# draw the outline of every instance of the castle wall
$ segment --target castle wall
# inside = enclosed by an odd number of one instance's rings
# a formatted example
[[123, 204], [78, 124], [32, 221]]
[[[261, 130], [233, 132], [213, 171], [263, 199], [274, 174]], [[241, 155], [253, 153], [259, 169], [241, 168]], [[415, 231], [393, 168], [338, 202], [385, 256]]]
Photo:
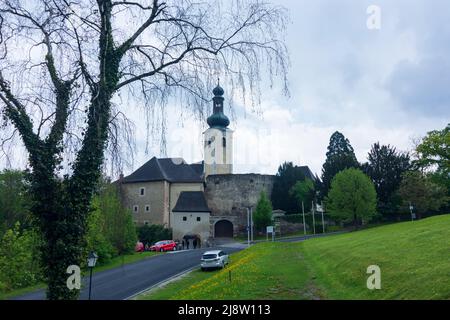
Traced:
[[227, 219], [233, 223], [234, 231], [234, 235], [241, 233], [246, 233], [247, 219], [247, 207], [253, 207], [254, 211], [262, 189], [270, 197], [272, 190], [275, 176], [271, 175], [247, 174], [231, 174], [227, 175], [209, 175], [206, 179], [205, 195], [208, 205], [211, 210], [211, 235], [214, 235], [214, 223], [222, 219]]

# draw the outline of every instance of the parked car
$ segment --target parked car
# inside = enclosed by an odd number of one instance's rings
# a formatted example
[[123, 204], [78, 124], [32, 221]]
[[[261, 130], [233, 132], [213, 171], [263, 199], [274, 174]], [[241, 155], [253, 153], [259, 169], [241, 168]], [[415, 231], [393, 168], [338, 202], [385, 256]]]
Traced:
[[144, 250], [144, 244], [141, 242], [137, 242], [135, 247], [135, 251], [138, 252], [143, 252]]
[[172, 240], [165, 240], [157, 242], [152, 246], [150, 247], [150, 251], [157, 251], [161, 252], [170, 251], [176, 251], [177, 249], [177, 244]]
[[210, 268], [224, 268], [228, 263], [229, 265], [229, 257], [227, 253], [221, 250], [215, 250], [213, 251], [208, 251], [203, 254], [201, 260], [201, 270], [203, 271]]

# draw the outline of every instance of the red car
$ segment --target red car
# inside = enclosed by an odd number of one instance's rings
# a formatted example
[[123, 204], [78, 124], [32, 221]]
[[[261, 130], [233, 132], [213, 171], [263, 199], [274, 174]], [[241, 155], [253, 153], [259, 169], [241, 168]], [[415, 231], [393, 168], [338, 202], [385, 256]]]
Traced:
[[161, 252], [168, 251], [175, 251], [177, 247], [177, 244], [172, 240], [163, 240], [165, 241], [160, 241], [155, 243], [154, 245], [150, 247], [150, 251], [157, 251]]
[[138, 252], [143, 252], [144, 250], [144, 244], [141, 242], [137, 242], [135, 247], [135, 251]]

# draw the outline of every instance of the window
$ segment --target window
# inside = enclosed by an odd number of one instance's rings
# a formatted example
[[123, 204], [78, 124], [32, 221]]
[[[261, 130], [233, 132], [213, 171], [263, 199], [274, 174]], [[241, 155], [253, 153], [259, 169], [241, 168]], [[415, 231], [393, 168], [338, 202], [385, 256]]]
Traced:
[[144, 221], [144, 225], [149, 225], [149, 222], [148, 221]]
[[134, 205], [133, 207], [133, 211], [136, 213], [137, 213], [139, 208], [138, 205]]
[[223, 146], [224, 147], [226, 147], [226, 138], [224, 137], [222, 138]]
[[197, 220], [198, 222], [201, 221], [201, 217], [197, 217]]
[[187, 221], [187, 217], [185, 215], [183, 218], [183, 221]]
[[150, 205], [146, 205], [145, 208], [145, 212], [150, 212]]
[[140, 189], [140, 196], [144, 196], [145, 194], [145, 189], [146, 188], [142, 187]]

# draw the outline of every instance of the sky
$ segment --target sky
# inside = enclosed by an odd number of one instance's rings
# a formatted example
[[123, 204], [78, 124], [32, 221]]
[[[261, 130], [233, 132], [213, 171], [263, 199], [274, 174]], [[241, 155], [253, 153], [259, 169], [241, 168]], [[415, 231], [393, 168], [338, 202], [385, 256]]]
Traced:
[[[249, 173], [275, 174], [279, 165], [286, 160], [298, 165], [307, 165], [320, 176], [331, 133], [341, 131], [350, 141], [360, 162], [364, 162], [373, 143], [378, 142], [395, 146], [400, 151], [410, 151], [413, 147], [413, 140], [424, 136], [428, 131], [444, 128], [450, 121], [450, 4], [447, 0], [388, 0], [384, 1], [346, 0], [267, 0], [288, 9], [290, 20], [286, 35], [286, 44], [290, 53], [291, 66], [288, 74], [290, 97], [283, 96], [281, 88], [276, 83], [272, 90], [265, 82], [261, 84], [262, 98], [258, 113], [249, 112], [248, 106], [236, 105], [230, 127], [234, 132], [234, 173]], [[163, 154], [156, 140], [145, 153], [145, 124], [140, 113], [131, 114], [130, 118], [135, 121], [137, 145], [134, 166], [125, 169], [124, 174], [129, 174], [152, 157], [182, 157], [189, 163], [203, 160], [202, 133], [208, 126], [185, 113], [181, 115], [180, 106], [175, 102], [168, 106], [167, 131], [167, 153]], [[373, 25], [373, 11], [368, 12], [368, 8], [375, 5], [379, 9], [380, 19]], [[226, 106], [230, 89], [224, 84]]]
[[[290, 97], [285, 97], [277, 87], [271, 90], [262, 86], [262, 115], [245, 111], [238, 107], [234, 110], [237, 115], [230, 126], [234, 131], [234, 173], [248, 173], [275, 174], [279, 165], [286, 160], [298, 165], [308, 165], [314, 173], [320, 174], [330, 137], [333, 132], [340, 131], [349, 139], [359, 161], [364, 162], [373, 143], [389, 144], [404, 152], [413, 149], [413, 140], [425, 135], [428, 131], [444, 128], [450, 119], [450, 3], [446, 1], [404, 1], [316, 0], [312, 1], [272, 0], [272, 3], [286, 7], [290, 16], [286, 39], [292, 65], [289, 71]], [[167, 157], [183, 157], [188, 163], [203, 160], [202, 133], [206, 125], [188, 117], [180, 121], [179, 114], [175, 112], [168, 118]], [[163, 156], [156, 144], [147, 155], [143, 152], [144, 136], [138, 134], [138, 152], [135, 163], [136, 168], [154, 155]], [[368, 19], [374, 18], [373, 11], [367, 11], [372, 4], [379, 8], [380, 25], [368, 24]], [[224, 86], [226, 100], [228, 87]]]

